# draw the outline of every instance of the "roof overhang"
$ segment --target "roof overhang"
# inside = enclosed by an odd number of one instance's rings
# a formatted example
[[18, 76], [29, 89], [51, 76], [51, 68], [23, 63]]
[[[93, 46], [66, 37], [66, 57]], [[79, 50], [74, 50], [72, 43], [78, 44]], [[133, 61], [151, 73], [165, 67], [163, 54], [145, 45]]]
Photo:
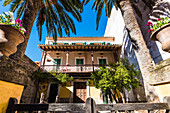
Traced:
[[[57, 37], [57, 41], [105, 41], [114, 42], [115, 41], [115, 37]], [[53, 40], [53, 37], [46, 37], [46, 40]]]
[[108, 45], [59, 45], [55, 44], [57, 45], [38, 45], [42, 50], [47, 51], [113, 51], [121, 48], [121, 45], [116, 44]]

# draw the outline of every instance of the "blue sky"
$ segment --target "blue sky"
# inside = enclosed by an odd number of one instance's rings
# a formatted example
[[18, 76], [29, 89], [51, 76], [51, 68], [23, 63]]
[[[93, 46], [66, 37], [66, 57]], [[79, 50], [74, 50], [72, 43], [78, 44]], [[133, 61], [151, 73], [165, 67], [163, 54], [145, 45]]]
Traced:
[[[72, 32], [70, 36], [74, 36], [76, 37], [81, 36], [99, 36], [97, 37], [103, 36], [105, 31], [107, 20], [107, 18], [105, 14], [105, 12], [103, 9], [102, 15], [99, 26], [99, 28], [96, 32], [96, 12], [95, 14], [94, 10], [91, 10], [92, 4], [94, 0], [91, 0], [84, 8], [82, 15], [82, 22], [80, 23], [73, 19], [75, 23], [76, 29], [77, 34], [75, 35]], [[34, 24], [30, 37], [25, 54], [31, 59], [34, 61], [40, 61], [41, 57], [41, 52], [37, 46], [37, 44], [44, 44], [45, 42], [45, 36], [47, 36], [46, 29], [43, 29], [43, 32], [42, 39], [40, 42], [39, 39], [37, 29], [35, 25], [36, 24]], [[4, 10], [4, 12], [9, 11], [10, 7], [10, 6], [3, 7], [3, 1], [5, 0], [0, 0], [0, 13], [1, 15]], [[14, 14], [14, 18], [16, 15], [17, 14]], [[62, 36], [66, 36], [65, 34]]]

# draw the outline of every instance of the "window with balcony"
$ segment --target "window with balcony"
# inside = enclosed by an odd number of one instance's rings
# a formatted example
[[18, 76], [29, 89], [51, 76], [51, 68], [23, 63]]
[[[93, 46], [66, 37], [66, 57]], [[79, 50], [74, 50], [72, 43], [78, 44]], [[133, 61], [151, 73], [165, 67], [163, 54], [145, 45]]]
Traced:
[[76, 59], [76, 65], [79, 65], [84, 64], [84, 59]]
[[99, 65], [106, 65], [107, 64], [106, 59], [99, 59]]
[[55, 71], [60, 71], [61, 59], [54, 59], [54, 65], [56, 65], [54, 68]]
[[[76, 66], [77, 64], [76, 69], [77, 72], [85, 71], [85, 66], [81, 66], [82, 65], [84, 65], [84, 59], [80, 58], [76, 58]], [[79, 65], [80, 65], [80, 66], [79, 66]]]

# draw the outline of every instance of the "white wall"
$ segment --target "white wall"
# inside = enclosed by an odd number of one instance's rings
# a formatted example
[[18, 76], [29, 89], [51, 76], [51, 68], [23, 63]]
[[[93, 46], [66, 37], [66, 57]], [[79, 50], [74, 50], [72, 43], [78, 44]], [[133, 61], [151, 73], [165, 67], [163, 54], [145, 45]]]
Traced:
[[116, 10], [114, 6], [112, 9], [112, 10], [110, 18], [108, 20], [105, 32], [104, 37], [108, 37], [112, 36], [115, 37], [115, 42], [113, 43], [118, 44], [122, 44], [124, 33], [124, 28], [125, 26], [124, 21], [121, 14], [120, 9]]

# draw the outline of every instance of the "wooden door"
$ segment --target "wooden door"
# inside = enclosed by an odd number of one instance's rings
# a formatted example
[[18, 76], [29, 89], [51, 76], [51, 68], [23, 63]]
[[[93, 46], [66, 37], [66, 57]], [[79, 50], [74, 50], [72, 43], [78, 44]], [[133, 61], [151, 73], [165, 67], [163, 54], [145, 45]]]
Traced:
[[73, 100], [75, 100], [72, 102], [79, 103], [84, 103], [87, 97], [86, 83], [87, 82], [74, 82], [74, 96]]

